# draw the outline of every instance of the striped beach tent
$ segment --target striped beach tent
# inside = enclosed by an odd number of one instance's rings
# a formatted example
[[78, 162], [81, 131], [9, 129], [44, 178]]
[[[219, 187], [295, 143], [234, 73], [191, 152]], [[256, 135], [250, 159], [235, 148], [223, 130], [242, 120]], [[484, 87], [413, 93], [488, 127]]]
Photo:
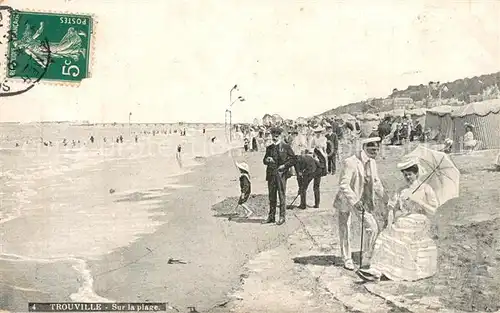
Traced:
[[460, 149], [463, 142], [463, 137], [465, 133], [465, 124], [468, 123], [474, 125], [475, 127], [473, 132], [475, 139], [481, 141], [480, 149], [491, 149], [500, 148], [500, 99], [491, 99], [486, 101], [471, 103], [467, 105], [463, 106], [451, 113], [454, 124], [454, 134], [453, 138], [454, 142], [454, 147], [456, 150]]
[[444, 139], [453, 137], [453, 122], [451, 114], [456, 107], [444, 105], [445, 106], [440, 106], [427, 110], [425, 118], [425, 129], [430, 130], [431, 134], [431, 140], [435, 138], [439, 141], [443, 141]]
[[367, 137], [372, 133], [374, 128], [378, 126], [380, 120], [379, 116], [376, 115], [371, 113], [365, 113], [367, 114], [359, 115], [358, 118], [359, 122], [360, 120], [361, 136], [363, 137]]

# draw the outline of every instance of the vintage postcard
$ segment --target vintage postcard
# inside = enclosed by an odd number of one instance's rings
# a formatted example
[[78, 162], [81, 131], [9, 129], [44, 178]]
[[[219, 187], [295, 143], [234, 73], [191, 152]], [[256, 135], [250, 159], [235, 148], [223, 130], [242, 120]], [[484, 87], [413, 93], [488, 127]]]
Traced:
[[416, 0], [345, 1], [115, 0], [0, 0], [0, 312], [187, 312], [220, 313], [452, 313], [500, 311], [500, 1]]

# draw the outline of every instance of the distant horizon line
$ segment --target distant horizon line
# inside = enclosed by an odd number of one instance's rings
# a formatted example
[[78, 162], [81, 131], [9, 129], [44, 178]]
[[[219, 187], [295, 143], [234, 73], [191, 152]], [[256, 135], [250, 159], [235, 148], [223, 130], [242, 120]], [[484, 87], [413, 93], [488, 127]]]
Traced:
[[[92, 125], [103, 124], [110, 125], [117, 124], [115, 125], [122, 124], [130, 124], [127, 122], [94, 122], [88, 121], [82, 120], [84, 121], [62, 120], [51, 120], [47, 121], [30, 121], [26, 122], [20, 121], [0, 121], [0, 124], [57, 124], [68, 123], [82, 125]], [[134, 122], [129, 125], [140, 125], [159, 124], [178, 125], [183, 124], [187, 125], [194, 124], [202, 124], [211, 125], [226, 124], [223, 122], [190, 122], [182, 121], [180, 122]], [[239, 122], [234, 122], [231, 124], [249, 124], [251, 123]]]

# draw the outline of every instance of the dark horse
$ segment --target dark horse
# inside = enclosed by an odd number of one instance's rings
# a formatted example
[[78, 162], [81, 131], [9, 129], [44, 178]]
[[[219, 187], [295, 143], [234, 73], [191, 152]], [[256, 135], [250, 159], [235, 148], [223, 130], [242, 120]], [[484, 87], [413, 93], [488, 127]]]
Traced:
[[384, 138], [391, 133], [392, 124], [391, 117], [386, 117], [379, 123], [378, 127], [378, 131], [380, 138]]

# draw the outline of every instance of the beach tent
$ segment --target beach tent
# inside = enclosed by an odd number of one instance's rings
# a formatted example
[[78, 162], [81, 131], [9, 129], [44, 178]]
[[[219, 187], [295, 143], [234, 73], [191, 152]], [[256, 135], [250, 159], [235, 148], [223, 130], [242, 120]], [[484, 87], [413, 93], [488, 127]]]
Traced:
[[376, 115], [371, 113], [368, 113], [358, 116], [359, 122], [360, 120], [361, 136], [363, 137], [367, 137], [372, 133], [374, 128], [379, 126], [378, 125], [380, 121], [380, 117]]
[[445, 105], [446, 106], [441, 106], [435, 107], [426, 111], [425, 122], [425, 129], [431, 131], [431, 139], [437, 139], [438, 141], [442, 141], [447, 138], [453, 138], [453, 123], [452, 119], [451, 114], [456, 107], [449, 106]]
[[489, 149], [500, 148], [500, 99], [493, 99], [480, 102], [472, 103], [460, 107], [451, 113], [453, 120], [454, 133], [453, 137], [455, 149], [460, 149], [465, 131], [464, 123], [468, 123], [473, 124], [475, 127], [473, 132], [475, 139], [481, 141], [481, 145], [480, 148]]
[[406, 112], [406, 114], [411, 116], [411, 118], [414, 122], [418, 120], [422, 126], [423, 127], [425, 127], [426, 112], [427, 110], [423, 108], [419, 108], [411, 110], [410, 110]]
[[388, 115], [394, 117], [403, 117], [405, 115], [406, 111], [403, 109], [394, 109], [396, 110], [392, 110], [385, 112], [386, 116]]

